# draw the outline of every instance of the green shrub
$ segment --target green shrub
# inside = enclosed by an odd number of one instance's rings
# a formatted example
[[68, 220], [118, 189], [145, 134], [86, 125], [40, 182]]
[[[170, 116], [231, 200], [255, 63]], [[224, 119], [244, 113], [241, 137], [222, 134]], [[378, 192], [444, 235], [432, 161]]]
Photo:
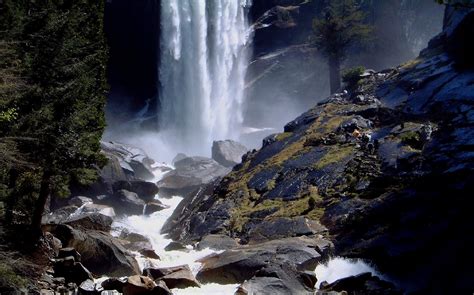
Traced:
[[345, 83], [350, 87], [354, 86], [362, 79], [361, 75], [365, 72], [365, 67], [361, 66], [358, 67], [350, 68], [343, 71], [342, 78], [344, 83]]

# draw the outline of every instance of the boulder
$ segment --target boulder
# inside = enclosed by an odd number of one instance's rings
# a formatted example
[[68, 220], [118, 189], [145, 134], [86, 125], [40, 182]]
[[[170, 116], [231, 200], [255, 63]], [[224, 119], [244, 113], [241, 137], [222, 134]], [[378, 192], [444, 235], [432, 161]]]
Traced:
[[94, 201], [90, 198], [82, 196], [77, 196], [72, 198], [68, 201], [68, 203], [69, 205], [79, 207], [83, 206], [84, 204], [91, 203]]
[[123, 293], [123, 288], [126, 284], [128, 280], [128, 278], [124, 277], [120, 278], [109, 278], [102, 282], [101, 287], [105, 290], [111, 291], [114, 290], [120, 293]]
[[106, 232], [91, 230], [83, 231], [79, 229], [75, 229], [67, 225], [60, 224], [58, 225], [51, 225], [43, 226], [43, 230], [49, 231], [61, 240], [62, 244], [66, 247], [71, 247], [77, 250], [81, 255], [81, 260], [84, 266], [89, 269], [93, 269], [95, 274], [100, 276], [104, 275], [113, 276], [117, 276], [132, 275], [140, 272], [136, 259], [129, 255], [127, 251], [118, 240]]
[[215, 160], [203, 157], [189, 157], [175, 162], [175, 170], [168, 172], [158, 183], [161, 197], [170, 197], [176, 195], [184, 196], [184, 198], [202, 186], [211, 182], [216, 179], [225, 175], [230, 172], [230, 168], [226, 168], [215, 161]]
[[43, 215], [42, 220], [42, 224], [57, 224], [62, 223], [68, 220], [69, 217], [78, 210], [78, 206], [67, 206], [58, 209], [50, 213]]
[[267, 295], [273, 294], [277, 295], [306, 294], [313, 294], [317, 280], [314, 271], [300, 272], [288, 263], [284, 263], [283, 265], [269, 265], [257, 272], [253, 278], [244, 282], [239, 288], [237, 294], [260, 294]]
[[[144, 151], [138, 148], [128, 145], [115, 142], [107, 142], [101, 141], [101, 147], [102, 151], [109, 159], [112, 158], [116, 159], [115, 162], [118, 162], [128, 180], [131, 177], [144, 180], [152, 180], [154, 177], [153, 170], [151, 166], [155, 162], [148, 157]], [[101, 176], [104, 178], [115, 179], [116, 176], [124, 177], [119, 173], [111, 174], [105, 174], [103, 169]], [[114, 171], [118, 172], [116, 168]]]
[[158, 280], [156, 281], [155, 282], [156, 286], [154, 290], [154, 294], [159, 295], [173, 295], [173, 294], [168, 287], [165, 282]]
[[212, 148], [212, 158], [217, 162], [225, 167], [232, 167], [242, 162], [242, 156], [247, 153], [248, 149], [240, 143], [230, 140], [226, 140], [224, 141], [214, 141]]
[[170, 208], [169, 207], [169, 206], [164, 204], [157, 200], [155, 200], [146, 204], [144, 211], [145, 215], [149, 215], [162, 210]]
[[239, 246], [239, 245], [236, 240], [225, 235], [211, 234], [212, 235], [207, 235], [201, 239], [201, 241], [197, 244], [196, 249], [201, 250], [208, 248], [218, 250], [226, 250], [235, 248]]
[[321, 294], [324, 294], [321, 292], [328, 292], [332, 291], [339, 292], [347, 292], [347, 294], [372, 294], [395, 295], [404, 294], [391, 283], [382, 280], [378, 277], [374, 276], [370, 273], [364, 273], [359, 275], [345, 278], [338, 280], [330, 284], [323, 282], [320, 288]]
[[153, 249], [149, 248], [143, 248], [139, 250], [138, 250], [141, 255], [147, 258], [154, 259], [158, 259], [156, 260], [162, 259], [159, 256]]
[[200, 283], [196, 279], [192, 273], [188, 265], [184, 265], [180, 266], [165, 268], [148, 268], [143, 271], [143, 275], [147, 275], [155, 280], [159, 280], [165, 282], [168, 287], [172, 289], [177, 288], [200, 287]]
[[142, 215], [145, 206], [145, 202], [141, 199], [140, 199], [136, 193], [132, 192], [123, 189], [118, 191], [112, 196], [108, 196], [100, 201], [108, 205], [113, 207], [115, 211], [119, 214], [134, 215]]
[[146, 202], [152, 201], [155, 197], [159, 190], [157, 185], [155, 183], [138, 180], [134, 180], [130, 181], [120, 181], [114, 182], [112, 186], [115, 193], [121, 190], [126, 190], [131, 192], [136, 193], [139, 198]]
[[81, 284], [84, 280], [93, 279], [92, 275], [80, 262], [76, 262], [73, 256], [68, 256], [68, 257], [56, 259], [54, 262], [54, 275], [57, 277], [61, 277], [65, 278], [67, 282], [72, 282], [77, 284]]
[[322, 261], [324, 252], [322, 245], [331, 244], [325, 240], [317, 238], [299, 237], [271, 241], [255, 245], [246, 245], [211, 256], [201, 259], [202, 267], [197, 276], [198, 281], [205, 283], [211, 282], [223, 284], [230, 284], [241, 283], [252, 278], [258, 272], [271, 264], [280, 265], [287, 264], [299, 271], [314, 270], [319, 262]]
[[72, 216], [64, 223], [69, 225], [75, 228], [79, 228], [85, 230], [96, 230], [108, 232], [111, 230], [111, 225], [113, 221], [112, 217], [100, 214], [101, 213], [85, 213], [77, 216]]
[[156, 285], [153, 280], [145, 276], [143, 276], [135, 275], [128, 278], [127, 282], [123, 287], [123, 294], [126, 295], [137, 295], [154, 294], [153, 291], [156, 286]]
[[88, 203], [83, 206], [82, 205], [81, 212], [84, 213], [98, 213], [102, 215], [108, 216], [112, 218], [116, 216], [115, 211], [112, 207], [104, 205], [95, 204], [91, 203]]
[[187, 247], [181, 243], [174, 241], [172, 241], [166, 246], [164, 250], [167, 251], [174, 251], [187, 250]]

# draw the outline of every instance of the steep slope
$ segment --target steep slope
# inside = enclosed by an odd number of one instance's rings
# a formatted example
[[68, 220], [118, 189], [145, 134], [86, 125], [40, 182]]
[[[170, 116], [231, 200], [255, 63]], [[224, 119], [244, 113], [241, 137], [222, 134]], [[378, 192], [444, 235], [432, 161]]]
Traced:
[[468, 217], [471, 210], [469, 205], [470, 192], [474, 191], [474, 130], [474, 71], [468, 49], [473, 47], [469, 37], [474, 26], [474, 12], [467, 10], [448, 10], [444, 32], [433, 40], [417, 59], [396, 68], [376, 73], [368, 72], [346, 93], [334, 95], [286, 125], [284, 132], [266, 138], [261, 149], [247, 154], [243, 162], [219, 183], [215, 183], [181, 204], [172, 219], [165, 228], [173, 238], [188, 242], [198, 241], [205, 235], [218, 233], [240, 238], [242, 244], [325, 232], [317, 229], [319, 221], [329, 229], [325, 235], [335, 243], [336, 254], [354, 257], [363, 257], [375, 263], [379, 269], [407, 290], [435, 294], [446, 294], [450, 292], [472, 292], [472, 255], [474, 223]]

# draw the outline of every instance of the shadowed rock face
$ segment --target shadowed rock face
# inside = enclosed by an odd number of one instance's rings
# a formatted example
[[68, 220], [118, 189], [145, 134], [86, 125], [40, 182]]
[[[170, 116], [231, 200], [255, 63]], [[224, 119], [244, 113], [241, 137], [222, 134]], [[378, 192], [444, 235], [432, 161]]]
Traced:
[[[470, 292], [473, 256], [470, 250], [474, 245], [474, 240], [468, 235], [474, 228], [474, 223], [468, 219], [470, 194], [474, 189], [473, 127], [474, 123], [474, 68], [462, 69], [457, 66], [457, 54], [445, 50], [450, 38], [469, 31], [467, 27], [461, 27], [452, 35], [446, 32], [433, 40], [417, 59], [396, 68], [377, 73], [366, 73], [348, 94], [335, 94], [286, 125], [283, 132], [267, 138], [264, 145], [259, 151], [248, 153], [244, 161], [218, 183], [212, 184], [181, 204], [165, 229], [174, 238], [189, 242], [196, 241], [209, 234], [226, 234], [247, 243], [267, 235], [280, 237], [280, 232], [268, 231], [267, 224], [279, 224], [300, 217], [321, 222], [329, 230], [329, 235], [334, 242], [336, 254], [365, 258], [374, 262], [381, 271], [394, 278], [406, 289], [435, 294], [458, 292]], [[307, 234], [299, 226], [283, 235]], [[263, 283], [276, 287], [281, 282], [274, 280]], [[447, 274], [446, 269], [457, 270]], [[471, 25], [468, 18], [464, 25]]]

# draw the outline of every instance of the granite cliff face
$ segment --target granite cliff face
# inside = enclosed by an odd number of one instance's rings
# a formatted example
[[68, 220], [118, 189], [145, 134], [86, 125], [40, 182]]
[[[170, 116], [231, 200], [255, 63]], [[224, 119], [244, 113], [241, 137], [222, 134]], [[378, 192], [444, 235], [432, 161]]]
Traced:
[[247, 153], [243, 162], [219, 182], [211, 184], [181, 204], [165, 228], [171, 237], [186, 242], [194, 242], [209, 234], [223, 234], [239, 239], [242, 244], [251, 244], [291, 237], [322, 235], [334, 243], [335, 254], [352, 257], [361, 257], [373, 262], [380, 270], [405, 290], [433, 294], [446, 294], [452, 292], [472, 292], [471, 285], [474, 241], [470, 234], [474, 228], [474, 223], [467, 218], [470, 214], [470, 192], [474, 191], [474, 132], [474, 69], [469, 61], [473, 57], [464, 49], [473, 47], [469, 36], [474, 27], [474, 12], [467, 10], [448, 11], [445, 28], [417, 58], [398, 67], [378, 72], [365, 72], [358, 82], [347, 86], [348, 92], [333, 95], [286, 125], [283, 132], [265, 138], [261, 150]]

